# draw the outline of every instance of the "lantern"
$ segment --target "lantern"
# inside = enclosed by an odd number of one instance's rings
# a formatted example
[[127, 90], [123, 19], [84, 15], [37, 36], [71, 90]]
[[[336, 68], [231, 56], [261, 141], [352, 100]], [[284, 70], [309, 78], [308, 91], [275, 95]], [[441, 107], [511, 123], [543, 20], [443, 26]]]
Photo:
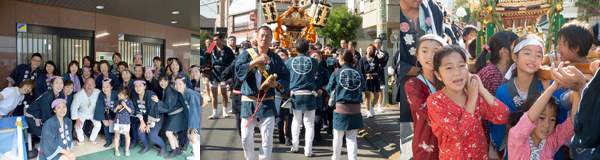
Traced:
[[325, 26], [327, 22], [329, 15], [331, 11], [331, 4], [330, 4], [322, 2], [318, 5], [317, 9], [318, 9], [313, 19], [313, 25], [316, 27], [321, 27], [321, 28]]
[[263, 14], [267, 24], [277, 23], [278, 13], [277, 11], [275, 2], [272, 0], [262, 0], [262, 4]]

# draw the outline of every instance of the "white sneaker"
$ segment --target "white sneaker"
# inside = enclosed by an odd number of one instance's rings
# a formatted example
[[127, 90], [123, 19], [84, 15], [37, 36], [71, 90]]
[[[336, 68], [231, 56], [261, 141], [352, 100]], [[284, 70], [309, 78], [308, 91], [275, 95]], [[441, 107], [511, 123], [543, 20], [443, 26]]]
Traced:
[[210, 96], [206, 96], [202, 98], [206, 99], [209, 103], [211, 100]]
[[232, 113], [232, 110], [229, 110], [228, 113]]
[[291, 152], [296, 153], [298, 152], [298, 144], [293, 144], [291, 150]]
[[366, 115], [367, 113], [367, 118], [373, 118], [374, 117], [372, 113], [370, 112], [372, 111], [367, 111]]
[[377, 111], [381, 113], [382, 113], [386, 112], [381, 108], [381, 105], [377, 105]]

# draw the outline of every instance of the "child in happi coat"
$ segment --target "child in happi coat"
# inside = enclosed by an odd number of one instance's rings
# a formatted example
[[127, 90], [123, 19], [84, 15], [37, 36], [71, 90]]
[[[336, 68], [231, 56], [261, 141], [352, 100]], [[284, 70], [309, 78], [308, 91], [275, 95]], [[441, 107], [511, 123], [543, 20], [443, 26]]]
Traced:
[[438, 140], [432, 131], [428, 114], [427, 104], [427, 98], [432, 94], [436, 92], [433, 80], [434, 80], [433, 61], [434, 53], [447, 44], [441, 37], [433, 34], [429, 34], [421, 37], [417, 45], [416, 57], [418, 62], [416, 66], [420, 69], [420, 74], [416, 77], [409, 79], [404, 85], [409, 103], [411, 108], [411, 112], [414, 119], [414, 132], [420, 134], [415, 134], [412, 143], [413, 159], [419, 159], [430, 160], [439, 158]]
[[[120, 139], [120, 135], [123, 134], [125, 135], [125, 141], [126, 145], [125, 150], [125, 156], [130, 156], [130, 151], [129, 153], [130, 147], [131, 139], [129, 134], [131, 126], [130, 116], [135, 107], [129, 98], [131, 94], [131, 89], [130, 91], [128, 87], [124, 87], [119, 89], [118, 94], [119, 99], [116, 104], [117, 104], [113, 111], [116, 117], [114, 127], [115, 132], [115, 136], [114, 140], [115, 146], [119, 146]], [[115, 156], [119, 157], [121, 155], [119, 151], [119, 147], [115, 147]], [[138, 142], [133, 142], [136, 143]]]
[[505, 105], [488, 92], [483, 86], [479, 76], [469, 74], [468, 63], [466, 56], [466, 51], [458, 46], [446, 46], [435, 54], [433, 61], [434, 65], [434, 73], [436, 77], [434, 81], [435, 86], [438, 91], [429, 96], [427, 100], [427, 107], [433, 133], [438, 137], [438, 143], [440, 151], [440, 159], [488, 159], [487, 154], [487, 145], [481, 124], [481, 119], [486, 119], [496, 124], [501, 124], [505, 123], [509, 112]]
[[[537, 78], [536, 73], [541, 67], [544, 52], [544, 48], [543, 40], [536, 35], [531, 34], [522, 36], [514, 41], [511, 47], [512, 53], [511, 58], [515, 63], [516, 68], [514, 73], [508, 81], [497, 89], [496, 98], [503, 102], [511, 112], [520, 111], [524, 111], [524, 105], [529, 97], [540, 93], [550, 86], [551, 80], [545, 80]], [[499, 151], [504, 151], [508, 144], [508, 132], [506, 124], [492, 124], [488, 123], [490, 127], [491, 144]], [[567, 118], [567, 110], [563, 109], [559, 98], [554, 98], [559, 102], [558, 122], [561, 123]], [[562, 89], [554, 91], [553, 96], [558, 97], [564, 92]], [[556, 159], [563, 159], [562, 148], [555, 156]], [[506, 152], [503, 156], [507, 159]]]
[[376, 48], [371, 44], [367, 46], [367, 51], [366, 55], [359, 60], [356, 68], [361, 71], [366, 80], [365, 88], [363, 90], [366, 99], [365, 104], [365, 108], [367, 109], [367, 113], [366, 118], [373, 118], [375, 113], [372, 107], [371, 98], [371, 92], [374, 96], [373, 102], [376, 103], [380, 97], [379, 96], [380, 88], [379, 77], [384, 75], [378, 75], [380, 68], [378, 67], [379, 59], [375, 55]]
[[508, 159], [514, 160], [529, 159], [533, 160], [542, 159], [553, 159], [555, 154], [563, 144], [569, 141], [575, 134], [573, 125], [574, 121], [574, 117], [578, 108], [578, 97], [576, 99], [569, 118], [561, 124], [558, 124], [558, 116], [559, 106], [557, 101], [552, 97], [552, 93], [562, 87], [559, 83], [554, 83], [540, 96], [529, 97], [526, 103], [524, 112], [519, 111], [511, 113], [508, 124], [513, 127], [509, 130], [508, 147]]
[[354, 68], [352, 63], [354, 62], [353, 52], [346, 50], [340, 57], [339, 62], [343, 67], [336, 70], [330, 78], [327, 89], [335, 98], [335, 106], [336, 108], [333, 114], [333, 134], [334, 138], [333, 143], [333, 152], [332, 160], [339, 160], [341, 157], [341, 148], [343, 144], [343, 138], [345, 135], [347, 149], [348, 159], [355, 160], [357, 156], [357, 144], [356, 137], [358, 130], [363, 128], [363, 119], [360, 110], [360, 104], [362, 101], [363, 96], [360, 94], [365, 86], [366, 81], [358, 69]]
[[[480, 77], [482, 81], [483, 85], [492, 95], [496, 95], [497, 88], [506, 82], [504, 75], [506, 75], [510, 67], [513, 62], [511, 58], [511, 46], [513, 42], [518, 38], [518, 35], [513, 32], [509, 31], [503, 31], [495, 33], [488, 41], [489, 46], [484, 45], [483, 49], [475, 64], [476, 72]], [[490, 144], [490, 128], [487, 120], [482, 120], [482, 126], [484, 130], [484, 134], [486, 135], [486, 141]], [[493, 158], [501, 158], [504, 154], [504, 150], [500, 151], [494, 148], [490, 149], [490, 156]], [[489, 60], [490, 64], [487, 64], [487, 58], [489, 54]]]

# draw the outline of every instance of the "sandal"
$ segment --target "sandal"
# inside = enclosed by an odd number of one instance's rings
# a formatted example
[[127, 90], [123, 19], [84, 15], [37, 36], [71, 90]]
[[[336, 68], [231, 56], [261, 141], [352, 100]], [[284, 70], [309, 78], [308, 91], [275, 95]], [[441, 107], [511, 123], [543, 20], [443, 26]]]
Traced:
[[89, 142], [95, 145], [98, 145], [98, 142], [94, 141], [88, 140]]
[[119, 151], [115, 151], [115, 156], [117, 157], [121, 156], [120, 155]]
[[84, 144], [84, 142], [79, 141], [79, 142], [74, 145], [76, 146], [80, 146]]

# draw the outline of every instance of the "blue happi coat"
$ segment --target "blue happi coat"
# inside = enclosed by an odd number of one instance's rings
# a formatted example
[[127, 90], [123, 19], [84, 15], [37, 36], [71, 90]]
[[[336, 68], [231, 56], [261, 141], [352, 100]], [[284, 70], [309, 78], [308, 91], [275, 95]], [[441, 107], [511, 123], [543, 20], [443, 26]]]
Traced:
[[327, 91], [327, 86], [329, 82], [330, 74], [330, 73], [325, 67], [321, 66], [319, 66], [318, 72], [315, 73], [315, 83], [317, 90], [321, 90], [323, 91], [322, 95], [317, 96], [316, 99], [316, 109], [319, 110], [323, 110], [323, 106], [325, 102], [324, 103], [323, 97], [324, 93], [325, 95]]
[[36, 78], [42, 74], [42, 70], [38, 68], [33, 69], [31, 68], [31, 64], [21, 64], [16, 67], [6, 79], [6, 80], [14, 86], [19, 86], [19, 84], [23, 81], [28, 78], [34, 80], [35, 83]]
[[39, 146], [38, 159], [43, 160], [57, 160], [64, 154], [60, 153], [63, 149], [72, 150], [74, 146], [73, 141], [72, 132], [73, 134], [73, 129], [72, 120], [67, 117], [63, 117], [63, 124], [61, 125], [57, 116], [53, 116], [53, 117], [49, 119], [44, 125], [42, 130], [42, 134]]
[[113, 90], [111, 90], [111, 94], [109, 98], [107, 98], [105, 93], [103, 92], [102, 92], [98, 95], [98, 99], [96, 103], [96, 106], [93, 119], [100, 121], [105, 120], [114, 120], [115, 118], [115, 114], [113, 111], [116, 105], [115, 104], [118, 100], [118, 95], [117, 91]]
[[[108, 72], [109, 76], [107, 77], [111, 79], [112, 87], [113, 85], [113, 90], [118, 90], [118, 88], [114, 86], [118, 86], [122, 84], [121, 83], [118, 77], [114, 74], [110, 72]], [[102, 88], [102, 82], [104, 78], [104, 76], [105, 75], [101, 74], [95, 79], [96, 88], [101, 90]]]
[[188, 88], [186, 88], [184, 92], [184, 95], [186, 102], [185, 104], [189, 111], [188, 116], [188, 128], [192, 128], [196, 129], [200, 132], [200, 127], [202, 116], [202, 109], [203, 99], [200, 93]]
[[[253, 60], [249, 54], [247, 50], [244, 50], [238, 57], [236, 62], [235, 71], [236, 75], [242, 82], [242, 86], [241, 90], [243, 96], [255, 96], [255, 97], [259, 95], [259, 90], [260, 84], [266, 79], [260, 74], [261, 81], [257, 84], [256, 76], [255, 75], [258, 69], [256, 67], [249, 72], [248, 71], [250, 63]], [[285, 65], [283, 61], [278, 55], [271, 51], [266, 54], [270, 57], [270, 63], [264, 66], [266, 71], [269, 75], [276, 73], [278, 76], [276, 80], [280, 83], [289, 83], [289, 71]], [[270, 117], [276, 116], [278, 115], [276, 107], [280, 107], [281, 106], [276, 106], [273, 100], [264, 100], [256, 113], [255, 118]], [[244, 101], [243, 100], [241, 108], [241, 117], [247, 117], [252, 116], [255, 110], [256, 102]], [[270, 88], [266, 93], [266, 97], [270, 97], [275, 95], [275, 88]], [[261, 98], [264, 94], [264, 90], [260, 92]], [[257, 48], [253, 48], [257, 54], [258, 54]]]
[[[180, 77], [184, 77], [186, 82], [186, 87], [188, 88], [192, 88], [193, 86], [191, 82], [191, 79], [182, 71], [180, 71], [177, 76]], [[170, 76], [169, 74], [169, 78], [171, 78], [170, 84], [173, 84], [173, 80], [174, 81], [176, 77], [175, 76], [174, 78], [172, 73]]]
[[151, 111], [156, 109], [157, 103], [152, 100], [151, 97], [156, 95], [153, 91], [149, 90], [145, 90], [144, 92], [145, 92], [143, 97], [141, 100], [138, 93], [134, 91], [132, 94], [131, 98], [136, 109], [137, 110], [133, 111], [133, 115], [136, 117], [143, 117], [144, 122], [140, 123], [144, 123], [148, 122], [148, 116], [154, 117], [159, 115], [150, 115]]
[[213, 67], [212, 70], [212, 79], [211, 81], [219, 82], [224, 81], [221, 77], [222, 74], [225, 69], [233, 63], [236, 57], [233, 51], [228, 47], [224, 45], [223, 46], [223, 47], [219, 52], [216, 46], [211, 55]]
[[[344, 65], [343, 67], [335, 71], [333, 75], [331, 75], [327, 87], [328, 92], [335, 96], [335, 103], [346, 104], [351, 104], [360, 105], [363, 101], [361, 92], [365, 86], [366, 81], [362, 74], [359, 70], [355, 68], [350, 65]], [[334, 111], [333, 116], [333, 128], [340, 131], [345, 131], [363, 128], [363, 124], [362, 117], [361, 113], [356, 114], [352, 115], [345, 115]]]
[[[304, 53], [300, 53], [295, 57], [288, 59], [285, 63], [289, 71], [290, 81], [290, 90], [293, 92], [302, 90], [303, 91], [316, 91], [316, 87], [315, 83], [314, 76], [318, 69], [319, 65], [317, 60], [313, 58], [308, 56]], [[316, 109], [316, 97], [312, 95], [294, 95], [291, 97], [294, 104], [292, 108], [299, 111], [308, 111]]]
[[35, 95], [35, 98], [37, 98], [47, 91], [50, 90], [51, 90], [50, 81], [50, 79], [47, 74], [41, 74], [43, 75], [38, 76], [35, 81], [35, 87], [34, 91]]

